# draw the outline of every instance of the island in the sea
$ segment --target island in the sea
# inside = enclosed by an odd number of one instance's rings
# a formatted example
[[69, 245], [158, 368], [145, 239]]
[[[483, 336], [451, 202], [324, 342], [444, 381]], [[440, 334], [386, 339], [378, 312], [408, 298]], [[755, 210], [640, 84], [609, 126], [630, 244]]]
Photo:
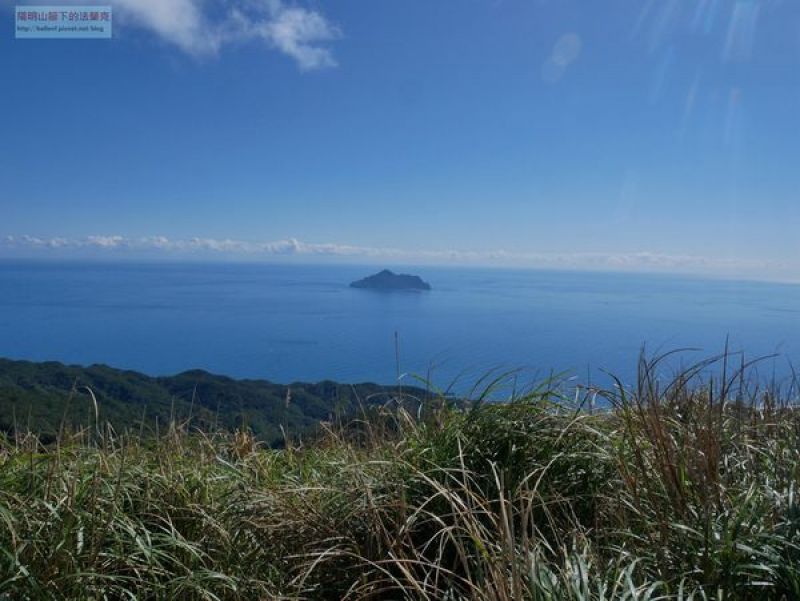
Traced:
[[405, 274], [396, 274], [390, 270], [384, 269], [378, 273], [353, 282], [349, 285], [354, 288], [361, 288], [381, 290], [431, 290], [431, 286], [418, 276]]

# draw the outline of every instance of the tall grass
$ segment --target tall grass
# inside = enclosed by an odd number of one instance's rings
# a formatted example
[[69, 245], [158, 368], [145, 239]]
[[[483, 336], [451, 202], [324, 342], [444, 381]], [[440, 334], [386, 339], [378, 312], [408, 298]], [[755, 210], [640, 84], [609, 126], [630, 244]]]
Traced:
[[576, 397], [552, 382], [500, 403], [480, 399], [459, 410], [436, 398], [413, 412], [402, 402], [347, 423], [324, 425], [319, 437], [277, 451], [264, 448], [247, 432], [205, 434], [174, 423], [157, 436], [114, 432], [109, 425], [63, 433], [56, 444], [45, 446], [31, 433], [17, 433], [0, 441], [0, 599], [442, 599], [509, 600], [800, 599], [800, 505], [796, 497], [800, 463], [800, 415], [795, 407], [796, 387], [758, 386], [740, 363], [734, 370], [728, 355], [689, 368], [669, 379], [660, 378], [664, 358], [641, 361], [636, 386], [578, 390]]

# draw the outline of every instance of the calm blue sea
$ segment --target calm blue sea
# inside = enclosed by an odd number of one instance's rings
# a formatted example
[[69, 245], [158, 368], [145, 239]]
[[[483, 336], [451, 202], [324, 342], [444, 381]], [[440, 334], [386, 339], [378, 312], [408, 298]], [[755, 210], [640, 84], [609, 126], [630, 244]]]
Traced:
[[236, 377], [264, 378], [279, 382], [321, 380], [394, 382], [396, 376], [395, 331], [399, 337], [400, 372], [428, 375], [443, 388], [460, 375], [461, 388], [489, 370], [519, 368], [532, 377], [565, 370], [581, 378], [601, 378], [601, 368], [631, 379], [642, 343], [654, 351], [695, 346], [703, 351], [684, 355], [685, 362], [721, 351], [728, 335], [732, 350], [744, 350], [749, 358], [777, 352], [781, 357], [760, 363], [761, 375], [787, 376], [790, 359], [800, 360], [800, 286], [696, 279], [670, 276], [483, 269], [416, 268], [403, 270], [419, 274], [434, 286], [431, 292], [382, 293], [348, 288], [349, 282], [379, 270], [375, 267], [232, 264], [132, 264], [1, 262], [0, 267], [0, 357], [87, 364], [102, 363], [161, 376], [196, 367]]

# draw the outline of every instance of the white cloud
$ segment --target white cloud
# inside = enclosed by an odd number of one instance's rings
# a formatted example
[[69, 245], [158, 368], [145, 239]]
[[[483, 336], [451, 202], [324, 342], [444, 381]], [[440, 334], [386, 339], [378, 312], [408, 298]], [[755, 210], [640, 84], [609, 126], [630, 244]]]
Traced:
[[85, 246], [92, 246], [102, 248], [117, 248], [126, 244], [126, 240], [120, 236], [88, 236], [85, 242]]
[[376, 247], [331, 243], [310, 243], [291, 238], [274, 241], [251, 241], [195, 237], [184, 239], [172, 239], [164, 236], [128, 237], [117, 235], [93, 235], [82, 238], [44, 238], [27, 235], [13, 236], [9, 235], [0, 241], [0, 254], [20, 255], [28, 251], [39, 253], [75, 253], [82, 254], [113, 253], [134, 256], [172, 256], [181, 257], [192, 255], [250, 258], [287, 257], [325, 257], [373, 262], [386, 261], [442, 264], [489, 265], [565, 269], [678, 272], [797, 281], [800, 277], [800, 265], [758, 260], [726, 259], [689, 255], [676, 255], [648, 252], [592, 253], [583, 252], [567, 253], [538, 253], [512, 252], [501, 249], [481, 251], [459, 250], [409, 250], [390, 247]]
[[116, 0], [113, 5], [116, 15], [119, 15], [123, 25], [130, 23], [149, 29], [167, 41], [192, 54], [204, 54], [217, 52], [220, 45], [219, 35], [204, 14], [197, 0]]
[[319, 44], [332, 41], [341, 36], [339, 29], [331, 24], [319, 13], [296, 7], [286, 7], [278, 2], [271, 2], [270, 19], [261, 22], [252, 27], [258, 36], [284, 53], [294, 58], [302, 69], [312, 69], [336, 66], [336, 62], [329, 50]]
[[[117, 0], [113, 1], [115, 27], [137, 27], [147, 29], [165, 41], [194, 56], [214, 56], [226, 45], [254, 41], [260, 42], [294, 59], [301, 69], [308, 70], [337, 66], [336, 60], [327, 44], [341, 37], [341, 30], [318, 11], [286, 4], [281, 0]], [[65, 4], [86, 4], [86, 0], [60, 0]], [[0, 4], [17, 4], [10, 0], [0, 0]]]

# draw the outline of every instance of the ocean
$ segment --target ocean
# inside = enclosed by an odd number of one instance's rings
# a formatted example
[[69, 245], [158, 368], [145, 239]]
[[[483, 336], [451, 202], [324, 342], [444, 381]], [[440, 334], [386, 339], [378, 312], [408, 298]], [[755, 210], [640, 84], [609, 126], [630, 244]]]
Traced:
[[787, 378], [791, 372], [790, 361], [800, 359], [800, 285], [713, 280], [679, 276], [425, 267], [401, 269], [421, 276], [434, 287], [430, 292], [381, 292], [348, 288], [350, 282], [380, 270], [376, 267], [251, 264], [64, 263], [0, 261], [0, 356], [14, 359], [51, 360], [85, 365], [99, 363], [161, 376], [197, 367], [233, 377], [261, 378], [283, 383], [329, 379], [344, 382], [395, 382], [400, 372], [402, 382], [413, 383], [417, 375], [442, 389], [464, 390], [490, 371], [519, 370], [519, 377], [535, 380], [556, 373], [585, 382], [603, 380], [608, 371], [631, 383], [643, 344], [649, 353], [692, 347], [673, 359], [670, 369], [722, 352], [728, 339], [731, 351], [743, 351], [748, 359], [775, 354], [757, 364], [760, 378]]

